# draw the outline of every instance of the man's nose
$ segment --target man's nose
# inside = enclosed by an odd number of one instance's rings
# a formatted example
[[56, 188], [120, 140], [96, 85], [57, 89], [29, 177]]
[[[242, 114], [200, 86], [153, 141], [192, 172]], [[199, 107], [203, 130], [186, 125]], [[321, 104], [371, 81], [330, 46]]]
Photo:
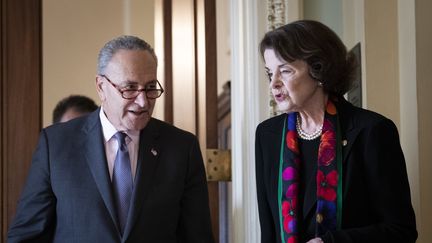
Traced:
[[145, 91], [141, 91], [135, 99], [135, 103], [139, 105], [140, 107], [144, 107], [147, 102], [148, 102], [148, 97], [147, 99]]

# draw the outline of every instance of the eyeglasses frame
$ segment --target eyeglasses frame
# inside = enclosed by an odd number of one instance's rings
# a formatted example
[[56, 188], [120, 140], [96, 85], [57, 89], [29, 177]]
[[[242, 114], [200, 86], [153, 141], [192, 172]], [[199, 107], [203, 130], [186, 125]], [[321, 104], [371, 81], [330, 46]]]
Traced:
[[[164, 90], [162, 86], [158, 80], [154, 80], [152, 81], [156, 81], [160, 88], [161, 89], [149, 89], [145, 88], [136, 90], [138, 92], [136, 96], [129, 98], [124, 97], [124, 94], [123, 94], [125, 91], [121, 89], [118, 85], [114, 84], [106, 75], [102, 74], [98, 75], [102, 77], [106, 80], [121, 94], [122, 98], [130, 100], [135, 99], [138, 97], [141, 92], [144, 92], [146, 96], [146, 98], [151, 99], [156, 99], [160, 97], [164, 92]], [[161, 91], [161, 92], [159, 96], [154, 98], [152, 97], [148, 97], [148, 91], [154, 91], [156, 90]]]

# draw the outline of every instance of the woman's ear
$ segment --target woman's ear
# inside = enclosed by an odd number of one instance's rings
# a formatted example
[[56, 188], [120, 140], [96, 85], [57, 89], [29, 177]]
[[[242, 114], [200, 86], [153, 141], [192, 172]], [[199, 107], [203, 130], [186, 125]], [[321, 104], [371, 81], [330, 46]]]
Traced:
[[314, 62], [309, 65], [309, 74], [312, 78], [321, 82], [322, 82], [322, 72], [323, 66], [320, 62], [316, 61], [318, 62]]

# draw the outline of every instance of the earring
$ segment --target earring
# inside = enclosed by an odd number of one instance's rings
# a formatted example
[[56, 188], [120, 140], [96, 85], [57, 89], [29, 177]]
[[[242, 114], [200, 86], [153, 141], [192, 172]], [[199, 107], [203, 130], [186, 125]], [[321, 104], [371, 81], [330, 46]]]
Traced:
[[323, 83], [319, 81], [318, 84], [319, 86], [323, 86]]

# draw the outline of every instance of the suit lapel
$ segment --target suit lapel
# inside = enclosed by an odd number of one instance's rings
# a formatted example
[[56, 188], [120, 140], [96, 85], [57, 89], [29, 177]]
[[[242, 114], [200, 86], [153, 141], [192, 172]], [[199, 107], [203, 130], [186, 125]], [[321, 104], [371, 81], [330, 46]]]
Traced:
[[271, 185], [270, 192], [273, 197], [278, 198], [278, 184], [279, 178], [280, 156], [280, 145], [282, 137], [283, 123], [283, 119], [282, 121], [282, 126], [280, 129], [279, 133], [269, 133], [268, 132], [266, 141], [269, 141], [268, 146], [278, 147], [277, 148], [273, 148], [274, 152], [268, 154], [272, 156], [269, 161], [270, 162], [272, 163], [270, 174]]
[[[261, 146], [263, 147], [263, 151], [268, 151], [268, 157], [265, 161], [270, 164], [270, 172], [269, 176], [263, 177], [267, 180], [270, 180], [268, 189], [270, 197], [278, 199], [278, 183], [279, 177], [280, 155], [280, 151], [283, 128], [286, 114], [284, 114], [279, 116], [271, 119], [275, 119], [274, 122], [263, 128], [262, 135]], [[274, 202], [274, 207], [278, 208], [278, 203], [276, 199]]]
[[357, 137], [359, 133], [361, 128], [357, 127], [354, 119], [353, 110], [354, 106], [346, 101], [343, 98], [340, 102], [336, 103], [339, 115], [342, 133], [342, 146], [343, 162], [345, 162]]
[[124, 242], [126, 240], [138, 216], [145, 199], [150, 193], [152, 183], [157, 167], [160, 154], [160, 147], [158, 143], [159, 132], [159, 127], [156, 120], [152, 119], [145, 128], [141, 131], [140, 136], [137, 166], [137, 171], [136, 173], [131, 207], [129, 211], [127, 224], [126, 225], [123, 240]]
[[83, 151], [85, 151], [86, 160], [94, 179], [100, 194], [102, 198], [114, 224], [117, 229], [117, 219], [115, 207], [113, 198], [111, 182], [108, 170], [103, 137], [102, 132], [102, 128], [99, 119], [99, 108], [97, 111], [91, 114], [87, 123], [84, 128], [84, 132], [86, 133], [86, 139], [83, 145], [84, 145]]

